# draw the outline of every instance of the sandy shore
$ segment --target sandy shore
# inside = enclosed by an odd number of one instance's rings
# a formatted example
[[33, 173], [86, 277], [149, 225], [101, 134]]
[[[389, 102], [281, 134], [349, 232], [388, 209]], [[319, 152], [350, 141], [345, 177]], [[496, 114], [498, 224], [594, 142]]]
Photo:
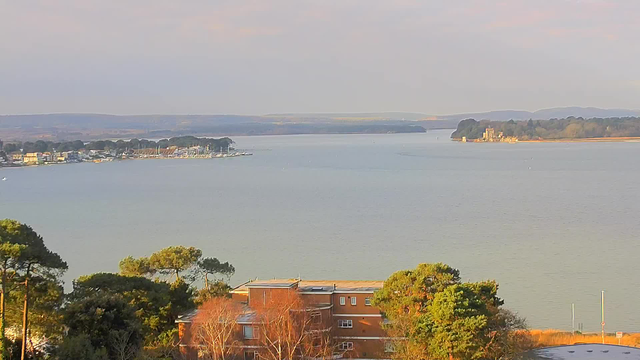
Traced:
[[[517, 143], [556, 143], [579, 142], [640, 142], [640, 137], [602, 137], [600, 138], [587, 138], [565, 139], [553, 139], [531, 140], [518, 140]], [[470, 140], [468, 143], [486, 143], [482, 141], [478, 142]], [[461, 142], [461, 139], [456, 138], [452, 138], [453, 141], [457, 141]], [[493, 143], [503, 143], [501, 142], [490, 142]], [[503, 142], [506, 143], [511, 143], [509, 142]]]
[[518, 142], [534, 143], [541, 142], [640, 142], [640, 137], [603, 137], [601, 138], [587, 138], [565, 139], [554, 139], [532, 140], [523, 140]]

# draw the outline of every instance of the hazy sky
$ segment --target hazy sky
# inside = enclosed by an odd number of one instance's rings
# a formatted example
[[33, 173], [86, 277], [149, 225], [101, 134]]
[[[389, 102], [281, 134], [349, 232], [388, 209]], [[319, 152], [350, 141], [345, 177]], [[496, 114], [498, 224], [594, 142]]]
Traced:
[[0, 0], [0, 113], [91, 112], [122, 114], [171, 113], [191, 114], [305, 112], [406, 111], [440, 114], [503, 109], [535, 110], [540, 108], [569, 105], [640, 109], [640, 0], [267, 0], [133, 0], [51, 0]]

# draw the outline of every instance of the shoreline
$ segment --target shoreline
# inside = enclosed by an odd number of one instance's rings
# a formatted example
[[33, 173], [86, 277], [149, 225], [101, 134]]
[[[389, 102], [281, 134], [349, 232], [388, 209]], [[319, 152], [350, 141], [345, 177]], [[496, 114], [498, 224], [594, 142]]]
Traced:
[[565, 139], [554, 139], [532, 140], [523, 140], [518, 142], [534, 143], [541, 142], [549, 142], [547, 143], [554, 142], [640, 142], [640, 137], [604, 137], [600, 138], [587, 138]]
[[175, 160], [204, 159], [223, 159], [228, 158], [252, 156], [252, 153], [236, 153], [231, 155], [221, 156], [209, 156], [203, 155], [184, 157], [154, 156], [132, 157], [122, 158], [112, 157], [114, 158], [88, 160], [68, 162], [50, 162], [39, 164], [28, 164], [5, 166], [0, 165], [0, 169], [7, 169], [30, 168], [49, 166], [53, 166], [77, 164], [89, 163], [96, 164], [108, 163], [133, 160]]
[[[601, 142], [640, 142], [640, 137], [603, 137], [601, 138], [587, 138], [565, 139], [550, 139], [528, 140], [518, 140], [517, 143], [568, 143]], [[511, 143], [504, 141], [506, 142], [496, 141], [492, 142], [484, 141], [466, 141], [469, 143]], [[453, 138], [450, 140], [455, 141], [462, 142], [462, 139], [458, 138]]]

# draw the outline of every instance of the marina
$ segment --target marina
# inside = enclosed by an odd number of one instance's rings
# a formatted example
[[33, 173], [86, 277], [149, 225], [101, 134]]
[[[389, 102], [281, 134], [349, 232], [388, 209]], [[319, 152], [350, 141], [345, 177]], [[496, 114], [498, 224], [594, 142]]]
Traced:
[[139, 148], [106, 147], [103, 145], [101, 149], [91, 149], [93, 143], [81, 144], [82, 148], [76, 150], [58, 151], [54, 149], [47, 151], [28, 152], [24, 149], [17, 149], [8, 153], [0, 151], [0, 167], [14, 167], [48, 165], [65, 164], [87, 162], [97, 163], [110, 162], [117, 160], [148, 159], [212, 159], [240, 157], [254, 155], [248, 152], [236, 150], [228, 144], [225, 148], [208, 145], [180, 146], [175, 145], [162, 147], [158, 146]]

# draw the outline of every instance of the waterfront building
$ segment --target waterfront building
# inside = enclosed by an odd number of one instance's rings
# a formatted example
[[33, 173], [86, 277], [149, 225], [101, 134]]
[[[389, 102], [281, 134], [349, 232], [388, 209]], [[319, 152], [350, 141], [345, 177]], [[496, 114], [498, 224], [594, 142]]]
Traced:
[[44, 163], [44, 159], [43, 154], [38, 152], [33, 152], [35, 153], [28, 153], [23, 156], [23, 163], [27, 165], [37, 165], [42, 164]]
[[78, 152], [76, 151], [64, 151], [66, 152], [58, 153], [57, 160], [57, 161], [61, 162], [68, 161], [78, 161], [80, 160], [80, 156]]
[[483, 134], [483, 141], [488, 142], [492, 142], [496, 141], [496, 138], [495, 129], [491, 128], [486, 128], [485, 132]]
[[172, 157], [176, 154], [177, 150], [174, 146], [169, 148], [155, 148], [137, 149], [133, 150], [133, 154], [138, 157], [144, 157], [142, 158], [151, 157]]
[[42, 160], [45, 162], [53, 162], [56, 157], [55, 153], [49, 152], [46, 152], [42, 153]]
[[476, 139], [476, 142], [503, 142], [514, 143], [518, 142], [518, 138], [514, 136], [505, 136], [503, 132], [500, 132], [496, 135], [495, 129], [488, 127], [482, 135], [482, 139]]
[[[373, 293], [383, 287], [383, 281], [312, 281], [292, 279], [274, 279], [265, 281], [257, 280], [246, 283], [231, 291], [232, 300], [242, 303], [246, 310], [239, 324], [243, 338], [237, 359], [250, 360], [259, 358], [260, 348], [255, 336], [260, 333], [260, 322], [253, 316], [255, 309], [267, 303], [267, 299], [291, 292], [299, 294], [312, 318], [314, 328], [310, 330], [326, 333], [333, 350], [334, 358], [369, 359], [388, 359], [393, 349], [391, 339], [386, 334], [382, 327], [384, 319], [379, 309], [372, 305]], [[191, 327], [197, 315], [197, 310], [180, 317], [177, 321], [181, 338], [181, 351], [188, 360], [199, 360], [199, 351], [201, 347], [194, 338]]]

